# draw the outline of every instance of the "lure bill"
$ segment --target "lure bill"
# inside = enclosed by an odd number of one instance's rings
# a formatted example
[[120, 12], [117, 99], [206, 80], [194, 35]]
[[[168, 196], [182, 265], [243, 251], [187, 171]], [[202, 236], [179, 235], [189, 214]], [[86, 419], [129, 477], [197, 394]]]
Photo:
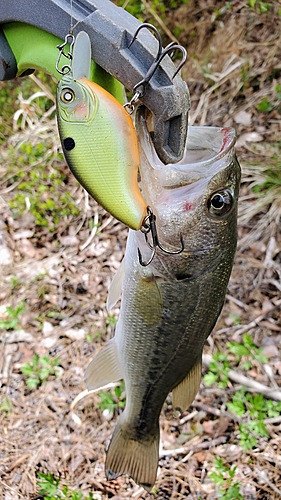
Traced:
[[131, 228], [136, 230], [140, 228], [145, 217], [147, 205], [141, 193], [138, 183], [139, 153], [136, 133], [132, 119], [125, 109], [114, 97], [101, 87], [88, 79], [90, 50], [88, 37], [85, 32], [80, 32], [75, 41], [73, 55], [72, 68], [70, 72], [64, 75], [58, 85], [57, 94], [57, 117], [60, 138], [65, 158], [73, 174], [90, 195], [106, 210], [116, 218]]
[[139, 261], [137, 247], [145, 260], [149, 260], [151, 252], [141, 231], [130, 231], [124, 260], [113, 281], [109, 292], [108, 309], [114, 306], [122, 289], [121, 309], [114, 337], [91, 362], [85, 371], [85, 380], [88, 390], [96, 390], [109, 383], [124, 379], [126, 388], [126, 406], [116, 425], [107, 453], [105, 468], [108, 479], [113, 479], [126, 472], [140, 485], [149, 491], [155, 483], [159, 453], [159, 415], [169, 392], [172, 392], [173, 407], [176, 412], [183, 412], [192, 402], [200, 386], [203, 347], [216, 322], [222, 308], [235, 253], [237, 233], [237, 202], [240, 179], [240, 167], [234, 153], [235, 134], [233, 130], [210, 127], [190, 127], [185, 158], [178, 164], [163, 165], [155, 153], [154, 147], [146, 128], [144, 119], [140, 116], [138, 120], [138, 131], [140, 139], [141, 175], [145, 196], [156, 215], [157, 231], [165, 247], [175, 251], [181, 234], [184, 242], [184, 250], [177, 254], [168, 254], [157, 248], [153, 260], [144, 267]]

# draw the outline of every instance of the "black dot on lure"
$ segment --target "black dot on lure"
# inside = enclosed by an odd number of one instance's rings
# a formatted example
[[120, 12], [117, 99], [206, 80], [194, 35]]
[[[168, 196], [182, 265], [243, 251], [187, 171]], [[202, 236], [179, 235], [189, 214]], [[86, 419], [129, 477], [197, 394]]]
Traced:
[[66, 151], [70, 151], [74, 149], [75, 147], [75, 142], [73, 138], [69, 137], [65, 139], [64, 138], [63, 143], [64, 147]]

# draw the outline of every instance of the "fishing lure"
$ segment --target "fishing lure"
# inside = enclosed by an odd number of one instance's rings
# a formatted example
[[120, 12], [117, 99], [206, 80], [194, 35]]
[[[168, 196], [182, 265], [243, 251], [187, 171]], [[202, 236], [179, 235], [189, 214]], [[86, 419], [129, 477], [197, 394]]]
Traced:
[[72, 60], [71, 65], [67, 65], [62, 68], [63, 75], [57, 90], [57, 114], [59, 133], [65, 158], [72, 173], [89, 194], [106, 210], [119, 220], [134, 230], [140, 229], [147, 214], [147, 205], [141, 193], [138, 183], [139, 154], [136, 132], [131, 117], [121, 104], [109, 93], [97, 84], [89, 80], [91, 53], [90, 39], [86, 33], [82, 31], [77, 35], [73, 48], [73, 55], [64, 53], [64, 44], [58, 47], [60, 51], [57, 66], [61, 55], [65, 55]]

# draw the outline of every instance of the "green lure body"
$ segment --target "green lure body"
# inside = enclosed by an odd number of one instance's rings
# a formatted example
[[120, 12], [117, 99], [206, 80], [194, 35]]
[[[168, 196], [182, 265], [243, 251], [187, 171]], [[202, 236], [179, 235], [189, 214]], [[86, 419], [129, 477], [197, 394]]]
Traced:
[[57, 98], [57, 113], [59, 132], [65, 158], [73, 174], [90, 195], [106, 210], [119, 220], [134, 230], [139, 230], [146, 215], [147, 205], [139, 189], [138, 182], [139, 153], [136, 133], [131, 117], [119, 102], [110, 94], [100, 86], [86, 78], [74, 79], [72, 73], [63, 76], [58, 85]]

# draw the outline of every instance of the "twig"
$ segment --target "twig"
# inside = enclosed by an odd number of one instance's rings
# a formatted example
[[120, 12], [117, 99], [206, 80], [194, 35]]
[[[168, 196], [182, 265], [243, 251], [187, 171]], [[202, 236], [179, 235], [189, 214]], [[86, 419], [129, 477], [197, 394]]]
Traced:
[[[228, 375], [229, 379], [236, 383], [247, 387], [257, 392], [262, 394], [266, 397], [277, 401], [281, 401], [281, 391], [271, 389], [263, 384], [257, 382], [251, 378], [238, 373], [233, 370], [229, 370]], [[202, 360], [204, 365], [209, 366], [213, 358], [209, 355], [203, 355]]]
[[277, 455], [274, 457], [266, 453], [261, 453], [260, 451], [256, 452], [251, 451], [253, 450], [248, 450], [247, 453], [256, 459], [261, 461], [263, 460], [271, 463], [278, 467], [281, 465], [281, 457], [280, 457]]
[[263, 420], [265, 424], [276, 424], [281, 423], [281, 416], [277, 417], [275, 417], [267, 418]]
[[271, 237], [267, 248], [265, 258], [263, 264], [265, 268], [267, 268], [272, 267], [273, 261], [273, 254], [276, 248], [276, 239], [273, 237]]
[[230, 412], [228, 412], [217, 409], [195, 400], [193, 402], [191, 406], [211, 414], [215, 416], [219, 417], [223, 416], [239, 423], [241, 423], [241, 418], [240, 418], [236, 415]]
[[[4, 485], [3, 486], [14, 494], [17, 495], [19, 495], [19, 497], [24, 498], [24, 496], [17, 490], [16, 490], [0, 479], [0, 484]], [[14, 497], [17, 498], [17, 496]]]
[[227, 437], [225, 436], [221, 436], [212, 440], [203, 442], [193, 446], [188, 446], [170, 450], [163, 450], [163, 448], [160, 452], [160, 456], [161, 458], [167, 456], [172, 456], [172, 457], [183, 454], [186, 454], [192, 451], [193, 452], [197, 450], [204, 449], [210, 449], [219, 445], [223, 444], [227, 441]]
[[14, 469], [16, 468], [24, 462], [30, 457], [30, 453], [26, 453], [18, 458], [13, 464], [13, 465], [8, 468], [5, 472], [5, 473], [9, 473]]
[[225, 333], [233, 329], [235, 338], [236, 338], [240, 335], [247, 332], [252, 329], [256, 327], [261, 321], [267, 317], [267, 315], [279, 307], [281, 302], [280, 298], [275, 304], [273, 308], [257, 317], [256, 319], [246, 325], [240, 326], [242, 325], [234, 325], [230, 327], [224, 328], [216, 331], [216, 334], [220, 334]]
[[98, 228], [98, 216], [99, 218], [98, 210], [95, 211], [94, 220], [94, 227], [93, 227], [89, 237], [88, 238], [85, 243], [84, 243], [79, 247], [82, 252], [89, 244], [90, 244], [96, 233]]
[[179, 425], [183, 425], [184, 424], [188, 421], [192, 419], [198, 414], [197, 410], [194, 410], [194, 411], [184, 417], [180, 419], [179, 424]]
[[227, 298], [230, 302], [231, 301], [237, 305], [241, 308], [245, 310], [246, 312], [249, 308], [250, 307], [246, 304], [245, 304], [241, 301], [234, 297], [229, 294], [226, 294], [226, 300]]
[[256, 471], [256, 475], [258, 478], [258, 479], [262, 478], [264, 482], [266, 482], [271, 489], [281, 497], [281, 492], [268, 478], [265, 471], [257, 469]]

